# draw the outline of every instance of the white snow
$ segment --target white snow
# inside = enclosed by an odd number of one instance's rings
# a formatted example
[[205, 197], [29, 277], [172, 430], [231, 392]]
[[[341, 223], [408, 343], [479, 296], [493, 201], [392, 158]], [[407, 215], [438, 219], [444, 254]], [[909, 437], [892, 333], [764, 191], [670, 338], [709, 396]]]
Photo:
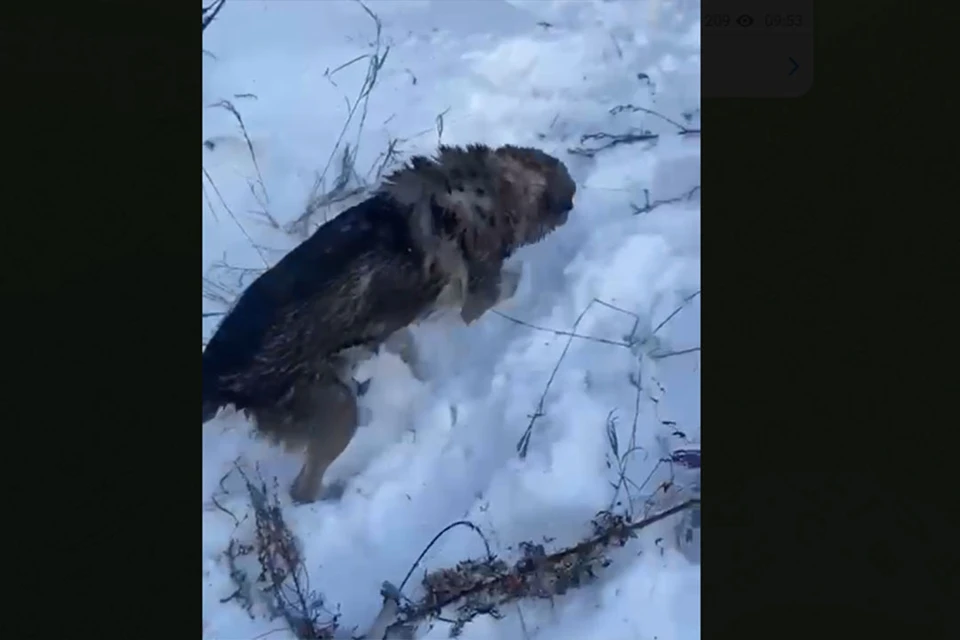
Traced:
[[[365, 109], [358, 108], [343, 140], [359, 147], [355, 166], [364, 175], [395, 137], [404, 155], [435, 150], [438, 114], [443, 114], [443, 143], [519, 144], [539, 147], [565, 161], [579, 186], [567, 225], [515, 257], [525, 272], [516, 297], [497, 310], [537, 327], [569, 332], [586, 308], [575, 333], [622, 343], [639, 317], [637, 336], [646, 336], [671, 317], [639, 350], [574, 338], [550, 385], [523, 460], [516, 449], [569, 338], [488, 313], [470, 328], [443, 321], [415, 329], [430, 378], [418, 383], [395, 356], [384, 355], [364, 365], [373, 382], [362, 402], [366, 422], [330, 474], [351, 479], [341, 502], [293, 507], [285, 491], [300, 467], [300, 458], [252, 439], [250, 426], [240, 415], [225, 414], [203, 427], [203, 599], [204, 639], [293, 638], [280, 620], [248, 615], [235, 601], [219, 602], [234, 591], [223, 554], [231, 537], [249, 538], [252, 516], [239, 527], [211, 499], [241, 518], [251, 510], [241, 482], [230, 470], [238, 457], [279, 481], [285, 517], [303, 544], [311, 587], [341, 614], [341, 627], [365, 630], [381, 607], [380, 586], [385, 579], [398, 584], [430, 539], [450, 522], [467, 518], [485, 532], [494, 552], [513, 562], [518, 542], [554, 537], [548, 549], [574, 544], [590, 535], [590, 520], [613, 499], [607, 419], [613, 410], [621, 454], [631, 438], [637, 391], [631, 380], [642, 362], [636, 444], [643, 448], [628, 463], [628, 477], [644, 486], [644, 498], [669, 474], [657, 460], [678, 447], [700, 446], [700, 351], [658, 359], [648, 357], [700, 346], [700, 210], [698, 186], [700, 181], [699, 135], [677, 135], [678, 127], [644, 111], [610, 110], [626, 103], [653, 111], [690, 128], [699, 129], [700, 2], [689, 0], [534, 1], [464, 0], [435, 2], [390, 0], [366, 3], [382, 20], [381, 48], [391, 48]], [[238, 108], [256, 152], [271, 214], [283, 225], [301, 214], [318, 174], [328, 163], [327, 186], [335, 179], [340, 158], [331, 153], [367, 72], [366, 58], [332, 73], [338, 66], [371, 51], [375, 25], [358, 3], [347, 1], [230, 0], [204, 34], [204, 105], [228, 99]], [[507, 607], [501, 620], [480, 616], [465, 627], [462, 638], [699, 639], [699, 552], [677, 542], [678, 516], [647, 529], [620, 551], [597, 581], [550, 601], [529, 599]], [[273, 263], [300, 240], [264, 223], [250, 185], [258, 176], [235, 118], [223, 108], [205, 108], [203, 164], [220, 195], [204, 177], [203, 222], [204, 275], [219, 260], [240, 268]], [[439, 540], [404, 591], [416, 598], [419, 575], [484, 553], [475, 533], [459, 527]], [[587, 133], [623, 134], [633, 129], [662, 134], [656, 143], [623, 144], [587, 157], [567, 153]], [[448, 623], [421, 624], [419, 637], [447, 638]], [[204, 318], [203, 335], [210, 336], [220, 318]], [[671, 200], [637, 216], [632, 207]], [[225, 309], [204, 299], [204, 313]]]

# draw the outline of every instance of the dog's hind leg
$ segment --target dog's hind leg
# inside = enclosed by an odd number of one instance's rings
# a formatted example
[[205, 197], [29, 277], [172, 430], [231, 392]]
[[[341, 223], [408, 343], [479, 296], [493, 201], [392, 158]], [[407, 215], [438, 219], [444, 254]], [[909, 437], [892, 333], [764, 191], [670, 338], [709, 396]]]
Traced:
[[338, 381], [319, 386], [311, 392], [310, 432], [307, 436], [304, 465], [291, 486], [290, 494], [294, 502], [302, 504], [314, 502], [320, 499], [337, 499], [342, 495], [344, 487], [341, 482], [323, 487], [323, 477], [328, 467], [347, 447], [357, 429], [359, 422], [357, 400], [352, 389]]

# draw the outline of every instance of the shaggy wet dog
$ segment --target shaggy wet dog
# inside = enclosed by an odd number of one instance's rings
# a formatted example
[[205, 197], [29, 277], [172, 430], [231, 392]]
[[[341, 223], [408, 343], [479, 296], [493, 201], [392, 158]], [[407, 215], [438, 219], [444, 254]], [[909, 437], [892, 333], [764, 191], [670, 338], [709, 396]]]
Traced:
[[382, 346], [400, 356], [420, 378], [416, 349], [407, 328], [443, 308], [455, 308], [468, 325], [497, 303], [515, 294], [519, 273], [504, 269], [504, 261], [520, 247], [535, 242], [566, 221], [577, 188], [563, 162], [537, 149], [508, 146], [470, 145], [465, 148], [441, 146], [435, 158], [418, 156], [388, 178], [373, 196], [329, 221], [250, 285], [218, 328], [202, 355], [203, 423], [210, 421], [223, 406], [232, 405], [252, 417], [260, 434], [291, 449], [305, 449], [305, 462], [291, 488], [291, 497], [299, 503], [338, 497], [344, 485], [322, 486], [326, 468], [347, 447], [358, 425], [357, 386], [353, 379], [354, 366]]

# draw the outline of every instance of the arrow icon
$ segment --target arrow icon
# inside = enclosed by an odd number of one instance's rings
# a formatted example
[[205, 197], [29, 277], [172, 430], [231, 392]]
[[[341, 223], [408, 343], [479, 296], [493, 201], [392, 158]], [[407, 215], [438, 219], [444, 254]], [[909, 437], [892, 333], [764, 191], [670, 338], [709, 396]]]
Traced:
[[788, 76], [792, 76], [797, 70], [799, 67], [798, 63], [791, 57], [788, 57], [793, 66], [793, 67], [788, 74]]

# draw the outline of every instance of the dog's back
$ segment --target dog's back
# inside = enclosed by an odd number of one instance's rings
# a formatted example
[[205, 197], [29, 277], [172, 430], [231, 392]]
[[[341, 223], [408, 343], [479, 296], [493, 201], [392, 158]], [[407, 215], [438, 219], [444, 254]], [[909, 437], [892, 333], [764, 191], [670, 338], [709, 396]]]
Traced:
[[409, 227], [397, 205], [382, 195], [376, 195], [321, 226], [315, 233], [252, 283], [223, 321], [203, 353], [203, 422], [209, 420], [221, 407], [231, 403], [241, 410], [271, 407], [300, 380], [315, 376], [329, 357], [349, 347], [382, 342], [387, 336], [411, 323], [437, 298], [443, 281], [425, 272], [422, 251], [411, 242]]

